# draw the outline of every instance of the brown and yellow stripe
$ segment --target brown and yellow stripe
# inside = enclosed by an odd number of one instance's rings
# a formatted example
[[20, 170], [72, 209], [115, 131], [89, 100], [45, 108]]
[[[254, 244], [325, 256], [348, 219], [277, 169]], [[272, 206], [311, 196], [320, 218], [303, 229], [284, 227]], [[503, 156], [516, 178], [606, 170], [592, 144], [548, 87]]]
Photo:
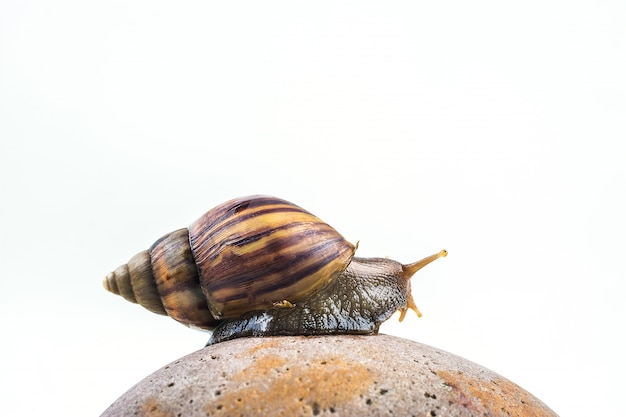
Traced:
[[216, 318], [237, 317], [246, 311], [270, 308], [275, 302], [287, 300], [295, 304], [323, 287], [351, 261], [355, 248], [334, 229], [316, 217], [299, 207], [278, 198], [262, 196], [254, 196], [231, 200], [211, 210], [191, 225], [189, 229], [189, 240], [202, 287], [207, 298], [209, 307]]
[[191, 327], [206, 329], [212, 329], [218, 324], [209, 311], [206, 300], [201, 290], [196, 265], [189, 244], [188, 229], [180, 229], [162, 237], [153, 244], [149, 251], [155, 284], [163, 306], [168, 315], [178, 321]]

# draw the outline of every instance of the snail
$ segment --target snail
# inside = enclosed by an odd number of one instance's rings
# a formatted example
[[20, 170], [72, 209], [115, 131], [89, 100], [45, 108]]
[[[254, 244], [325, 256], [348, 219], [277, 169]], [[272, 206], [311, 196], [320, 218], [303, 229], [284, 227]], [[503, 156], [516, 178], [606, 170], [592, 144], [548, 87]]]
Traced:
[[315, 216], [290, 202], [270, 196], [251, 196], [230, 200], [210, 210], [189, 226], [164, 235], [148, 249], [139, 253], [105, 277], [103, 284], [105, 289], [158, 314], [166, 315], [190, 327], [213, 331], [207, 345], [240, 337], [255, 336], [340, 334], [377, 334], [380, 325], [399, 309], [401, 322], [409, 308], [421, 316], [411, 294], [410, 278], [422, 267], [448, 253], [444, 250], [414, 263], [404, 265], [386, 258], [355, 258], [356, 246], [347, 241], [333, 228]]

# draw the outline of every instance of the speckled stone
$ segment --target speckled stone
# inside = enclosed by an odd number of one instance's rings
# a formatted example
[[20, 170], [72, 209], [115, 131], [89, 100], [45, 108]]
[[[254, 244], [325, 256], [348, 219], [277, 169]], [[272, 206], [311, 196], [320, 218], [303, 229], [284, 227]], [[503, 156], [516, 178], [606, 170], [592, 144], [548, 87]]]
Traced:
[[156, 417], [211, 416], [380, 416], [384, 415], [444, 417], [451, 416], [558, 416], [542, 402], [509, 380], [472, 362], [438, 349], [412, 341], [386, 335], [371, 336], [339, 336], [248, 338], [238, 339], [207, 347], [184, 357], [160, 369], [130, 389], [110, 406], [101, 416], [145, 416]]

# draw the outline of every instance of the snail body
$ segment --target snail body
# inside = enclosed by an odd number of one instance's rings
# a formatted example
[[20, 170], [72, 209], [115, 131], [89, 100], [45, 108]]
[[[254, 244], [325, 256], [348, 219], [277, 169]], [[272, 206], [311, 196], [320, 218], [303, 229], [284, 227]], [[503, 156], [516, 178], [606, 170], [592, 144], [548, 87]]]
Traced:
[[148, 250], [141, 252], [106, 276], [103, 287], [158, 314], [167, 315], [188, 326], [213, 331], [209, 344], [244, 336], [303, 335], [342, 333], [363, 334], [377, 333], [379, 325], [399, 309], [403, 319], [408, 308], [420, 314], [412, 298], [409, 279], [419, 268], [448, 253], [443, 251], [408, 266], [388, 259], [354, 257], [356, 247], [345, 239], [333, 228], [305, 210], [284, 200], [266, 196], [252, 196], [231, 200], [210, 210], [187, 228], [177, 230], [158, 239]]

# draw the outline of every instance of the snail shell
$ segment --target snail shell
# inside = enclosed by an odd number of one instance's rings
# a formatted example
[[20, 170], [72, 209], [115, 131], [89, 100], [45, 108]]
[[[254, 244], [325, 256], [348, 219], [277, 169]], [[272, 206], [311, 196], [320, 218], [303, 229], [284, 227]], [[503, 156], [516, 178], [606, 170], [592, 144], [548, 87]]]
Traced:
[[159, 314], [165, 314], [186, 325], [203, 329], [214, 329], [222, 319], [239, 317], [246, 312], [269, 309], [280, 303], [298, 303], [326, 286], [346, 268], [353, 258], [355, 246], [348, 242], [333, 228], [305, 210], [285, 200], [267, 196], [253, 196], [230, 200], [212, 209], [197, 220], [187, 229], [179, 229], [160, 238], [146, 251], [141, 252], [104, 278], [104, 288]]

